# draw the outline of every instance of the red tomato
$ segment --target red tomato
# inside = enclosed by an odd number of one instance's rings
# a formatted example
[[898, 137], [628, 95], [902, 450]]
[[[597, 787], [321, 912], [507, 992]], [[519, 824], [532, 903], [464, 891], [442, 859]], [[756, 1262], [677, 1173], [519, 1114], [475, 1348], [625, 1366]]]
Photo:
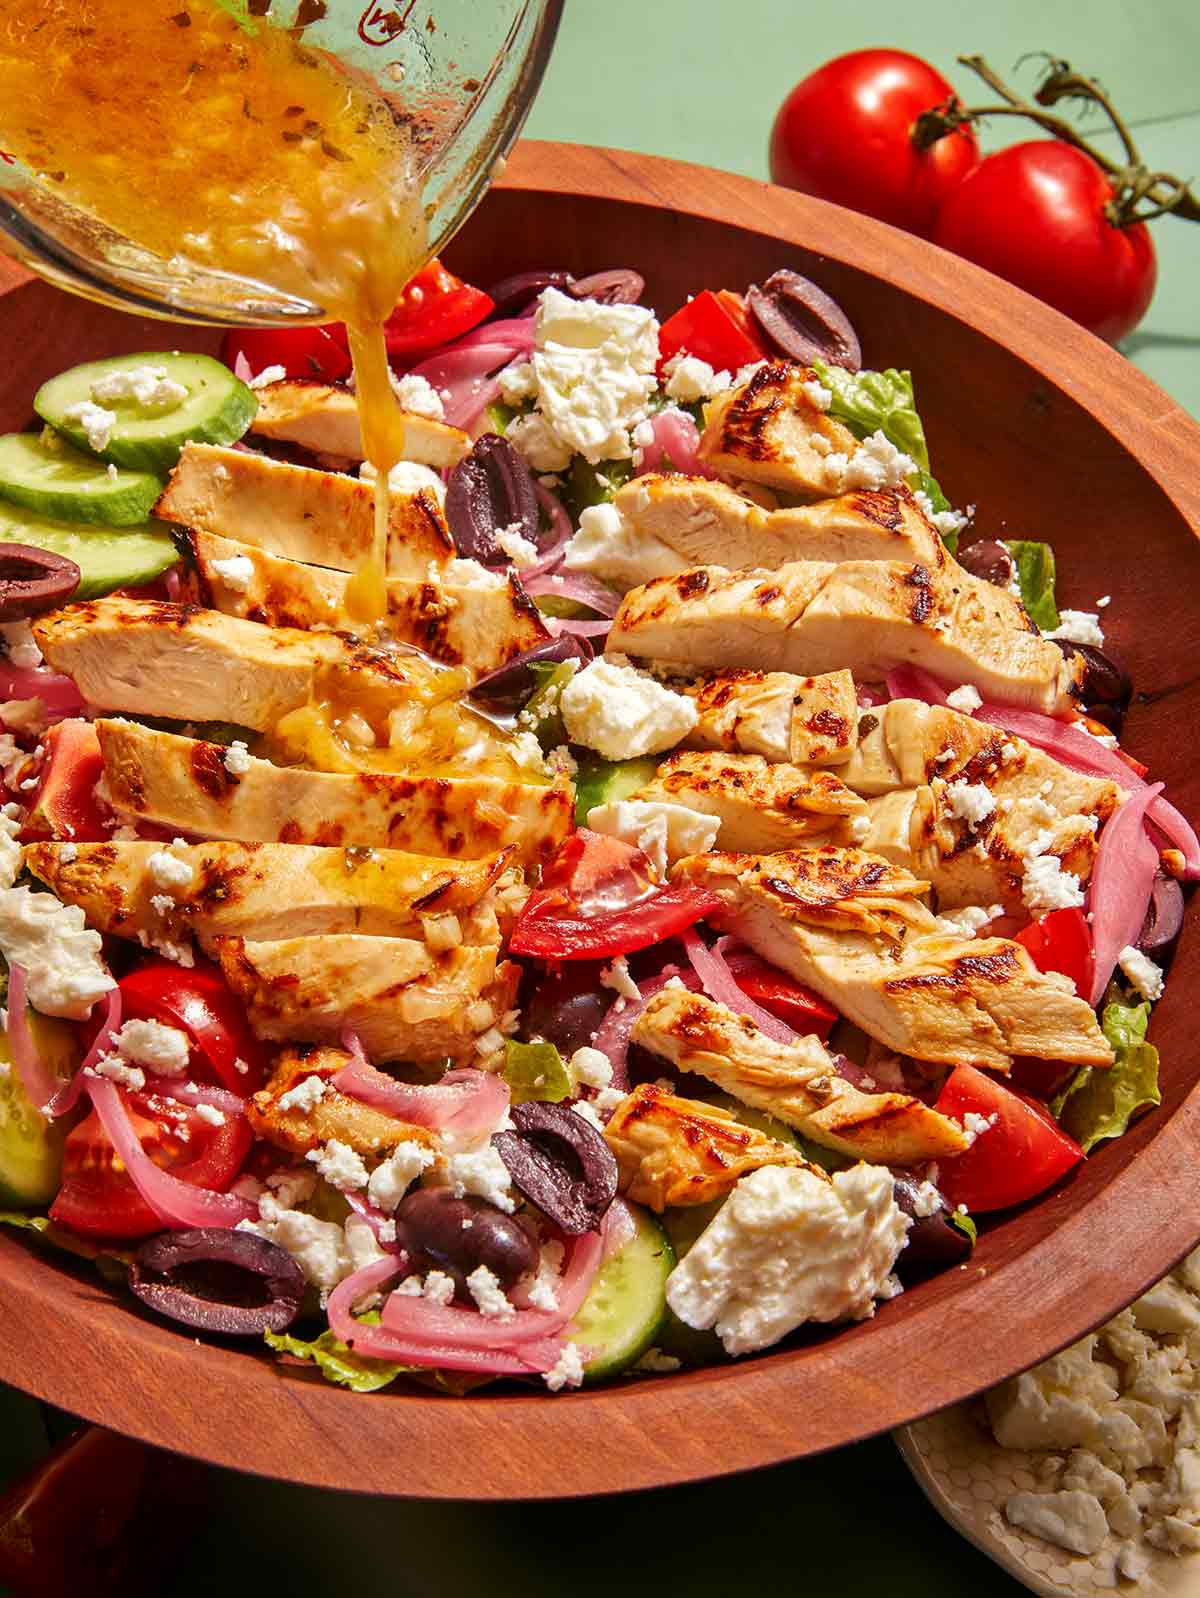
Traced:
[[649, 861], [643, 851], [631, 844], [581, 827], [576, 829], [559, 847], [551, 861], [544, 867], [540, 887], [531, 897], [547, 910], [554, 909], [589, 915], [626, 908], [656, 892]]
[[731, 291], [704, 291], [695, 296], [661, 326], [659, 334], [660, 361], [664, 363], [682, 350], [702, 359], [718, 370], [736, 371], [743, 366], [767, 358], [768, 352], [752, 321], [741, 296]]
[[965, 1065], [954, 1068], [935, 1103], [937, 1110], [962, 1122], [969, 1111], [985, 1117], [998, 1116], [994, 1125], [980, 1135], [965, 1153], [939, 1162], [938, 1186], [952, 1207], [963, 1204], [974, 1213], [1007, 1208], [1030, 1199], [1052, 1185], [1084, 1157], [1082, 1149], [1060, 1129], [1042, 1105], [1007, 1088], [975, 1068]]
[[839, 1014], [810, 990], [783, 972], [760, 960], [742, 960], [735, 958], [728, 961], [738, 986], [753, 1001], [798, 1032], [811, 1034], [826, 1039]]
[[1061, 973], [1071, 979], [1079, 996], [1086, 998], [1090, 995], [1094, 980], [1094, 952], [1092, 935], [1083, 911], [1078, 908], [1067, 908], [1054, 911], [1032, 922], [1016, 935], [1016, 940], [1026, 948], [1040, 971]]
[[415, 355], [432, 350], [465, 334], [484, 320], [494, 308], [494, 303], [486, 293], [465, 283], [450, 272], [435, 258], [409, 282], [385, 326], [389, 357], [407, 362]]
[[703, 888], [684, 884], [668, 887], [629, 907], [586, 916], [556, 913], [556, 905], [538, 901], [538, 894], [532, 895], [516, 924], [509, 945], [511, 952], [553, 961], [608, 958], [646, 948], [681, 932], [720, 906], [717, 897]]
[[1156, 255], [1150, 235], [1143, 223], [1117, 228], [1104, 215], [1113, 193], [1109, 178], [1087, 154], [1054, 139], [1029, 141], [989, 155], [946, 199], [933, 230], [935, 242], [973, 261], [1049, 303], [1100, 337], [1115, 343], [1139, 324], [1151, 302], [1157, 279]]
[[273, 366], [281, 366], [287, 378], [334, 382], [344, 379], [351, 372], [351, 363], [343, 331], [338, 327], [305, 326], [293, 328], [253, 328], [230, 330], [223, 338], [220, 358], [230, 369], [234, 368], [239, 355], [243, 356], [255, 376]]
[[891, 49], [867, 49], [837, 57], [808, 76], [793, 89], [776, 116], [770, 143], [770, 171], [775, 182], [867, 214], [919, 234], [929, 235], [940, 205], [979, 161], [978, 146], [969, 128], [958, 129], [922, 152], [912, 143], [912, 127], [919, 114], [943, 104], [954, 95], [950, 84], [927, 63], [908, 53]]
[[[93, 1110], [68, 1136], [64, 1146], [64, 1183], [50, 1210], [51, 1218], [84, 1235], [129, 1238], [145, 1236], [162, 1230], [163, 1223], [138, 1192]], [[154, 1163], [189, 1185], [224, 1192], [240, 1171], [253, 1143], [253, 1133], [245, 1116], [228, 1116], [222, 1125], [212, 1126], [194, 1108], [147, 1093], [124, 1094], [127, 1113], [141, 1144]]]
[[112, 813], [97, 800], [96, 787], [104, 771], [98, 736], [92, 723], [71, 717], [48, 729], [44, 740], [46, 755], [39, 782], [22, 834], [31, 837], [51, 836], [73, 842], [103, 842], [111, 838]]
[[[200, 959], [187, 969], [165, 959], [149, 959], [119, 980], [123, 1020], [148, 1019], [186, 1031], [193, 1045], [192, 1074], [199, 1079], [209, 1078], [243, 1098], [262, 1086], [268, 1059], [267, 1049], [253, 1034], [240, 1000], [231, 992], [218, 967]], [[238, 1070], [239, 1063], [249, 1069]]]

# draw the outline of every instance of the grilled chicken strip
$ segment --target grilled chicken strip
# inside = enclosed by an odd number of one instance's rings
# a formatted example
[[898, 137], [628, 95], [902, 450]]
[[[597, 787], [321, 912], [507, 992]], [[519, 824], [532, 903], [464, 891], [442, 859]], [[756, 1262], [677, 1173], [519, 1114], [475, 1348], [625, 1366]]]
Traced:
[[[249, 1099], [246, 1112], [255, 1134], [280, 1148], [302, 1155], [334, 1139], [347, 1145], [365, 1159], [374, 1159], [392, 1152], [400, 1143], [411, 1141], [438, 1150], [438, 1136], [429, 1129], [401, 1121], [337, 1090], [331, 1080], [352, 1062], [352, 1056], [338, 1048], [288, 1048], [280, 1053], [267, 1086]], [[279, 1104], [284, 1095], [314, 1076], [325, 1085], [320, 1099], [307, 1109]]]
[[561, 779], [554, 785], [510, 782], [498, 777], [439, 777], [376, 772], [335, 773], [280, 766], [248, 755], [235, 762], [238, 771], [229, 770], [226, 747], [155, 730], [124, 720], [101, 720], [96, 724], [112, 803], [117, 810], [170, 828], [233, 841], [397, 849], [430, 856], [477, 859], [513, 846], [513, 857], [527, 864], [549, 858], [570, 829], [574, 805], [568, 784]]
[[259, 731], [271, 730], [284, 715], [311, 702], [346, 701], [369, 719], [385, 722], [390, 711], [406, 705], [435, 669], [415, 657], [402, 663], [332, 634], [266, 627], [211, 611], [151, 601], [110, 598], [73, 604], [35, 619], [36, 641], [53, 668], [72, 677], [85, 701], [96, 709], [185, 720], [222, 720]]
[[742, 670], [712, 674], [692, 681], [670, 684], [695, 700], [700, 720], [684, 741], [684, 746], [758, 755], [768, 760], [818, 766], [838, 766], [849, 760], [856, 745], [859, 711], [852, 674], [845, 670], [808, 678], [782, 672], [767, 673]]
[[93, 928], [152, 946], [186, 943], [192, 934], [206, 950], [220, 936], [265, 940], [344, 932], [420, 938], [423, 916], [471, 910], [486, 896], [505, 868], [505, 856], [455, 863], [392, 850], [362, 851], [288, 844], [205, 843], [170, 846], [136, 840], [132, 842], [27, 845], [25, 866], [67, 903], [80, 905]]
[[685, 858], [674, 867], [672, 879], [704, 886], [719, 897], [723, 908], [709, 920], [735, 933], [759, 953], [812, 988], [858, 1026], [894, 1052], [948, 1065], [970, 1063], [1006, 1072], [1016, 1055], [1098, 1066], [1112, 1065], [1112, 1052], [1089, 1005], [1075, 995], [1067, 978], [1040, 973], [1021, 944], [997, 938], [965, 938], [944, 933], [922, 899], [929, 886], [902, 868], [856, 849], [826, 848], [764, 856], [715, 854]]
[[789, 363], [762, 365], [745, 384], [715, 396], [707, 406], [705, 427], [697, 454], [705, 464], [726, 477], [745, 479], [792, 493], [819, 498], [839, 491], [841, 479], [829, 457], [842, 456], [842, 465], [859, 448], [857, 439], [845, 426], [815, 406], [805, 386], [816, 377], [811, 370]]
[[827, 1180], [825, 1173], [810, 1165], [797, 1150], [739, 1121], [729, 1110], [707, 1103], [678, 1097], [654, 1085], [642, 1083], [619, 1104], [605, 1127], [604, 1136], [618, 1163], [620, 1192], [662, 1214], [665, 1208], [703, 1204], [727, 1195], [741, 1176], [768, 1164], [805, 1167]]
[[[287, 464], [244, 450], [189, 443], [184, 448], [155, 507], [155, 515], [195, 530], [233, 538], [288, 558], [352, 573], [372, 549], [374, 534], [374, 492], [372, 484], [343, 474]], [[431, 563], [442, 565], [454, 555], [454, 548], [437, 495], [423, 490], [413, 494], [392, 493], [390, 500], [389, 572], [423, 580]]]
[[818, 1039], [806, 1035], [787, 1045], [771, 1040], [749, 1019], [704, 996], [679, 989], [665, 989], [652, 996], [634, 1024], [631, 1039], [682, 1069], [701, 1074], [747, 1105], [768, 1112], [822, 1146], [875, 1163], [905, 1165], [962, 1153], [969, 1143], [957, 1122], [903, 1093], [865, 1094], [837, 1073], [836, 1062]]
[[[258, 410], [250, 431], [266, 438], [295, 443], [313, 452], [360, 463], [364, 457], [355, 396], [345, 389], [297, 380], [283, 380], [257, 390]], [[404, 420], [405, 459], [439, 469], [454, 466], [469, 452], [472, 443], [466, 433], [437, 420], [405, 413]]]
[[[398, 640], [413, 644], [443, 664], [466, 666], [475, 676], [490, 672], [551, 637], [539, 613], [514, 574], [498, 575], [465, 560], [440, 568], [435, 582], [427, 571], [421, 578], [397, 577], [388, 578], [388, 629]], [[342, 573], [280, 557], [232, 539], [205, 533], [191, 533], [191, 546], [217, 611], [268, 625], [307, 629], [315, 627], [349, 628], [344, 601], [348, 578]]]
[[807, 770], [784, 763], [769, 763], [763, 756], [699, 751], [674, 754], [661, 763], [653, 780], [631, 795], [631, 799], [676, 804], [720, 820], [718, 839], [721, 849], [765, 853], [801, 846], [814, 839], [828, 839], [831, 833], [853, 824], [852, 818], [866, 815], [867, 802], [850, 791], [832, 772]]
[[357, 1034], [368, 1057], [375, 1061], [405, 1060], [415, 1064], [434, 1065], [448, 1058], [461, 1065], [482, 1064], [479, 1043], [513, 1007], [521, 968], [499, 960], [497, 947], [461, 946], [435, 953], [422, 940], [332, 933], [262, 942], [231, 938], [215, 938], [213, 948], [228, 982], [246, 1006], [251, 1024], [258, 1037], [282, 1041], [335, 1042], [347, 1026]]
[[986, 699], [1060, 715], [1070, 709], [1083, 666], [1078, 654], [1068, 659], [1033, 628], [1019, 603], [1003, 590], [950, 566], [936, 572], [925, 566], [879, 561], [830, 563], [796, 562], [771, 573], [738, 574], [717, 566], [699, 567], [675, 577], [659, 578], [625, 595], [605, 645], [608, 650], [667, 663], [682, 673], [736, 668], [809, 674], [850, 668], [857, 680], [880, 680], [893, 668], [915, 664], [948, 681], [974, 685]]

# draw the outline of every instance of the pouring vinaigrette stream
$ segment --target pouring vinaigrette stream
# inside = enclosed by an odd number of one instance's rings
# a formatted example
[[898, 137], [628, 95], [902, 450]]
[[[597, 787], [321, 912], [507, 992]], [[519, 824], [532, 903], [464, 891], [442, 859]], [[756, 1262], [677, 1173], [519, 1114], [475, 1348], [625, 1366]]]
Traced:
[[347, 609], [363, 622], [378, 622], [385, 613], [390, 470], [403, 456], [403, 418], [389, 382], [383, 323], [427, 255], [426, 229], [409, 134], [390, 104], [292, 34], [250, 17], [236, 17], [210, 0], [140, 0], [133, 8], [116, 0], [34, 0], [0, 17], [0, 84], [8, 149], [66, 201], [188, 273], [189, 264], [255, 281], [322, 308], [321, 320], [342, 320], [348, 326], [365, 454], [375, 470], [375, 547], [347, 588]]

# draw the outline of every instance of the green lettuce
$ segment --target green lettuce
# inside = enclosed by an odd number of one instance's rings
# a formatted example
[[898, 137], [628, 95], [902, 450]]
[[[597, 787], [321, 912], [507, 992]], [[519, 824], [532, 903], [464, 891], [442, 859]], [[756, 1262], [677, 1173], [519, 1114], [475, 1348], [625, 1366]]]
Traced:
[[[306, 1341], [290, 1335], [264, 1331], [265, 1342], [276, 1351], [312, 1361], [327, 1380], [359, 1392], [373, 1392], [382, 1389], [414, 1367], [357, 1356], [328, 1329], [314, 1340]], [[376, 1311], [360, 1317], [364, 1324], [379, 1324], [380, 1318]]]
[[535, 1099], [555, 1103], [571, 1097], [572, 1087], [570, 1076], [557, 1048], [549, 1042], [524, 1043], [511, 1039], [506, 1042], [504, 1077], [510, 1088], [511, 1101], [516, 1104]]
[[531, 727], [543, 748], [548, 751], [566, 742], [566, 732], [559, 706], [559, 696], [563, 688], [569, 683], [577, 668], [577, 662], [568, 661], [559, 663], [538, 661], [528, 667], [536, 685], [522, 712], [522, 725]]
[[1044, 542], [1021, 540], [1007, 540], [1006, 545], [1014, 561], [1022, 601], [1031, 619], [1045, 632], [1058, 628], [1060, 621], [1056, 600], [1056, 564], [1052, 547]]
[[500, 400], [495, 400], [487, 405], [487, 410], [491, 431], [500, 436], [504, 436], [508, 427], [515, 418], [522, 413], [519, 408], [510, 405]]
[[583, 510], [610, 500], [618, 489], [630, 479], [634, 469], [632, 461], [607, 461], [593, 467], [582, 455], [575, 455], [558, 491], [559, 495], [571, 518], [573, 525], [577, 526]]
[[1106, 992], [1101, 1019], [1102, 1031], [1114, 1050], [1115, 1062], [1110, 1069], [1081, 1068], [1050, 1106], [1061, 1126], [1088, 1153], [1098, 1142], [1123, 1135], [1134, 1116], [1161, 1103], [1158, 1081], [1159, 1056], [1156, 1047], [1145, 1041], [1151, 1007], [1148, 1002], [1132, 1003], [1115, 981]]
[[951, 1225], [962, 1232], [974, 1247], [977, 1241], [978, 1233], [976, 1223], [968, 1213], [952, 1209], [947, 1218]]

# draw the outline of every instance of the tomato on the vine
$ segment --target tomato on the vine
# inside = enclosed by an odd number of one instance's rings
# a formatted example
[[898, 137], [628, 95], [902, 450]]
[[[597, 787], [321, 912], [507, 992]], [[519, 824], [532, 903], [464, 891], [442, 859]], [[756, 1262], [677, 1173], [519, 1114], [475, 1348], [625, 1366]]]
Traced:
[[1157, 265], [1154, 244], [1144, 223], [1116, 226], [1105, 214], [1114, 192], [1109, 177], [1088, 154], [1056, 139], [1025, 142], [989, 155], [945, 198], [933, 232], [934, 241], [1036, 295], [1103, 339], [1114, 342], [1128, 334], [1141, 320], [1149, 306], [1156, 285]]
[[919, 234], [929, 235], [943, 199], [960, 184], [979, 159], [978, 145], [969, 127], [961, 128], [921, 150], [911, 136], [919, 115], [948, 102], [954, 94], [950, 84], [930, 65], [909, 53], [892, 49], [868, 49], [848, 53], [826, 63], [794, 87], [776, 117], [770, 140], [770, 172], [775, 182], [867, 214]]

